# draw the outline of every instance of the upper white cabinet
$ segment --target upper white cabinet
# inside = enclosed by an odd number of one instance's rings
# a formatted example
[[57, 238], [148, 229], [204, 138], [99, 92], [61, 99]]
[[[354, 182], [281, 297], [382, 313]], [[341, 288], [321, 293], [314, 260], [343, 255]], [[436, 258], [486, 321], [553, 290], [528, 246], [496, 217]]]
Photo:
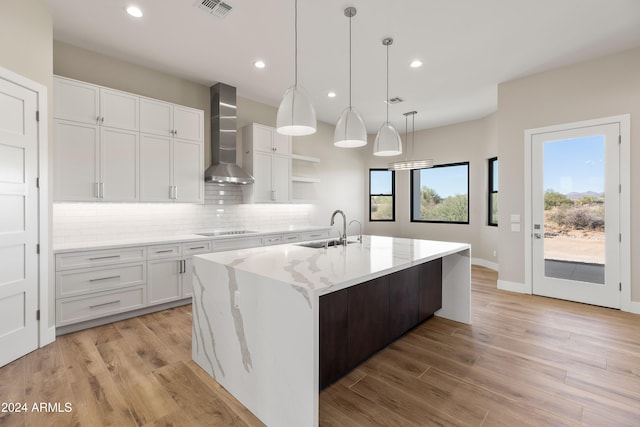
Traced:
[[152, 99], [140, 97], [140, 131], [144, 133], [152, 134], [160, 136], [169, 136], [186, 140], [197, 141], [204, 141], [204, 113], [203, 111], [164, 102]]
[[129, 130], [138, 131], [140, 126], [139, 117], [139, 96], [74, 80], [60, 77], [54, 77], [54, 118], [68, 120], [82, 123], [91, 124]]
[[254, 176], [255, 181], [251, 189], [250, 201], [254, 203], [286, 203], [290, 201], [291, 152], [291, 141], [290, 137], [279, 135], [274, 128], [254, 123], [243, 127], [243, 164], [246, 170]]
[[54, 201], [112, 201], [123, 202], [152, 201], [189, 202], [202, 203], [204, 191], [204, 134], [203, 111], [142, 97], [137, 95], [61, 77], [54, 76]]
[[248, 133], [254, 150], [269, 153], [283, 155], [291, 155], [291, 137], [277, 133], [277, 132], [274, 128], [259, 124], [254, 123], [243, 128], [243, 134]]
[[64, 120], [56, 119], [54, 123], [55, 152], [54, 157], [54, 197], [56, 201], [119, 201], [134, 202], [139, 200], [138, 182], [139, 176], [139, 136], [138, 132]]
[[202, 142], [183, 140], [171, 137], [146, 134], [141, 134], [140, 188], [142, 201], [157, 202], [189, 202], [202, 203], [204, 197], [203, 158], [204, 154]]

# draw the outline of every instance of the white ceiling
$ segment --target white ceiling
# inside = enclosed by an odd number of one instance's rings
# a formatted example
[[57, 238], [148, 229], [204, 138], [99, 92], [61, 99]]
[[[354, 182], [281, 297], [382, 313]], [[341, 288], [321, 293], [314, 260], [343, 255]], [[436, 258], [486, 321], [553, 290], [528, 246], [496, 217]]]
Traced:
[[[298, 0], [299, 83], [309, 92], [319, 120], [334, 124], [348, 103], [348, 20], [343, 13], [347, 6], [357, 7], [357, 14], [352, 20], [353, 42], [353, 105], [360, 110], [369, 131], [374, 134], [385, 119], [385, 48], [380, 41], [390, 35], [395, 41], [390, 47], [390, 97], [400, 96], [405, 102], [390, 106], [390, 119], [400, 131], [404, 130], [404, 112], [416, 110], [416, 130], [483, 117], [497, 110], [497, 84], [520, 77], [640, 45], [640, 0]], [[223, 82], [237, 87], [239, 96], [277, 106], [284, 92], [294, 82], [294, 0], [224, 0], [234, 8], [224, 20], [208, 14], [198, 8], [199, 0], [43, 0], [53, 13], [54, 39], [172, 74], [206, 85]], [[123, 9], [130, 4], [137, 4], [145, 14], [141, 19], [130, 18]], [[415, 58], [424, 60], [423, 68], [411, 69], [408, 63]], [[268, 66], [260, 71], [252, 65], [256, 59], [263, 59]], [[339, 95], [331, 100], [326, 95], [331, 89]]]

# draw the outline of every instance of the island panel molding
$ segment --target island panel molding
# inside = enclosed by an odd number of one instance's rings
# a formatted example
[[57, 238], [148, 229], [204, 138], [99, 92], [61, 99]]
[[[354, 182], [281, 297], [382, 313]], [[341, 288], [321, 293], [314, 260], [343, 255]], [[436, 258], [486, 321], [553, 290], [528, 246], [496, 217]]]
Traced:
[[[321, 342], [345, 342], [338, 336], [320, 338], [320, 297], [346, 290], [347, 296], [352, 287], [372, 280], [381, 282], [382, 295], [386, 291], [388, 308], [388, 275], [435, 260], [442, 259], [442, 308], [434, 314], [465, 323], [470, 323], [471, 247], [467, 244], [376, 236], [363, 236], [363, 242], [317, 249], [294, 244], [275, 245], [194, 256], [192, 356], [193, 360], [264, 423], [271, 426], [317, 426]], [[339, 365], [346, 363], [338, 357], [330, 362]], [[386, 332], [385, 340], [389, 340], [387, 320]]]

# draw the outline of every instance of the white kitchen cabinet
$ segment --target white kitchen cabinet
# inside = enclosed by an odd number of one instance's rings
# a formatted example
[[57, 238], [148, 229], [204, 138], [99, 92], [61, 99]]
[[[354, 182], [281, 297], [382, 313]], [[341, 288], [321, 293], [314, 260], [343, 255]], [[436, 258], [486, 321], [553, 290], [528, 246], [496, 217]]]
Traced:
[[187, 298], [192, 295], [192, 255], [211, 252], [211, 241], [197, 241], [171, 245], [165, 245], [149, 247], [148, 276], [148, 301], [150, 305], [157, 304]]
[[82, 123], [91, 124], [135, 131], [139, 130], [139, 96], [132, 94], [71, 79], [54, 76], [54, 118], [68, 120]]
[[190, 108], [152, 99], [140, 97], [140, 132], [161, 136], [169, 136], [192, 141], [198, 141], [202, 142], [204, 139], [204, 111]]
[[96, 125], [56, 119], [54, 123], [55, 152], [54, 157], [54, 200], [59, 201], [122, 201], [133, 202], [139, 200], [138, 188], [139, 164], [139, 147], [138, 132], [113, 128], [101, 127]]
[[181, 106], [62, 77], [54, 76], [54, 201], [89, 201], [134, 202], [138, 201], [203, 203], [204, 197], [204, 111]]
[[147, 134], [141, 134], [140, 153], [140, 185], [141, 201], [158, 202], [191, 202], [202, 203], [204, 196], [204, 163], [203, 159], [204, 153], [203, 143], [199, 142], [182, 140], [170, 137]]
[[250, 190], [249, 200], [254, 203], [286, 203], [290, 201], [291, 170], [290, 137], [282, 137], [272, 128], [254, 123], [243, 128], [243, 164], [246, 170], [254, 177], [255, 181]]

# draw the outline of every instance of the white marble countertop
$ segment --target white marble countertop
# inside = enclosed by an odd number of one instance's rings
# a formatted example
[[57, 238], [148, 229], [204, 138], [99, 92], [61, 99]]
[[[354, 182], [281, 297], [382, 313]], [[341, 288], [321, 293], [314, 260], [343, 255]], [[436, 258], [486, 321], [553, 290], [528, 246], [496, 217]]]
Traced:
[[[54, 245], [53, 249], [53, 253], [60, 253], [71, 252], [81, 250], [98, 250], [122, 247], [141, 246], [203, 240], [217, 240], [249, 238], [255, 236], [260, 236], [278, 234], [305, 232], [310, 232], [330, 229], [330, 226], [289, 226], [287, 227], [264, 230], [251, 229], [252, 233], [240, 234], [234, 234], [214, 236], [205, 236], [198, 234], [189, 234], [166, 236], [161, 235], [157, 236], [126, 238], [109, 239], [98, 241], [77, 242]], [[212, 232], [218, 230], [203, 230], [202, 233]]]
[[[362, 243], [357, 242], [342, 246], [335, 246], [326, 248], [311, 248], [303, 246], [299, 243], [237, 250], [199, 255], [200, 258], [289, 284], [313, 294], [322, 295], [422, 263], [472, 248], [470, 244], [379, 236], [363, 236]], [[356, 240], [352, 235], [349, 240]]]

